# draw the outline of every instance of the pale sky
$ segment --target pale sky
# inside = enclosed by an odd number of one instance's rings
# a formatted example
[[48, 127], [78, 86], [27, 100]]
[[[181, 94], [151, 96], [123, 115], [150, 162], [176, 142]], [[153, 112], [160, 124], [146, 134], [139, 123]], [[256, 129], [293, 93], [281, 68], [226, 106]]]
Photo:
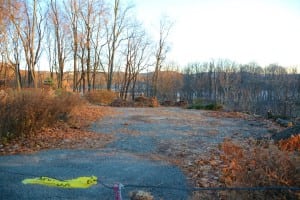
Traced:
[[212, 58], [216, 59], [221, 58], [227, 58], [240, 63], [246, 63], [255, 61], [263, 66], [272, 63], [277, 63], [286, 66], [293, 66], [300, 65], [300, 0], [127, 0], [135, 5], [134, 9], [136, 12], [138, 19], [142, 21], [150, 32], [158, 33], [159, 27], [159, 21], [161, 16], [168, 16], [174, 23], [168, 40], [170, 43], [171, 48], [167, 58], [167, 62], [175, 62], [182, 66], [191, 62], [204, 61], [208, 61]]

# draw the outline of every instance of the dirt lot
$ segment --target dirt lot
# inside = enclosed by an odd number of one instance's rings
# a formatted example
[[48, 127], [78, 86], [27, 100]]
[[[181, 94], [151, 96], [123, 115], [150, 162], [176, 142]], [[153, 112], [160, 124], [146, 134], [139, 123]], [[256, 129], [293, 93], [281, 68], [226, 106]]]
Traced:
[[[45, 130], [37, 134], [36, 140], [25, 140], [14, 145], [8, 145], [0, 147], [2, 155], [13, 154], [22, 154], [20, 155], [0, 156], [0, 166], [2, 179], [0, 192], [5, 199], [16, 199], [49, 198], [60, 199], [66, 197], [70, 199], [93, 199], [98, 195], [105, 199], [112, 199], [112, 191], [105, 190], [100, 185], [88, 192], [82, 190], [74, 192], [50, 189], [46, 188], [36, 191], [37, 187], [21, 185], [21, 180], [28, 175], [47, 175], [65, 179], [80, 175], [95, 175], [108, 184], [120, 181], [124, 184], [149, 185], [162, 187], [175, 187], [184, 189], [175, 191], [156, 188], [125, 188], [124, 199], [129, 199], [128, 192], [141, 189], [152, 193], [155, 199], [214, 199], [219, 198], [218, 194], [209, 192], [187, 193], [186, 189], [194, 187], [215, 187], [222, 186], [218, 169], [222, 164], [218, 156], [219, 146], [226, 139], [236, 140], [246, 145], [253, 138], [269, 138], [272, 132], [281, 129], [271, 122], [261, 118], [239, 113], [204, 111], [167, 107], [149, 108], [109, 108], [101, 107], [91, 106], [83, 110], [79, 110], [71, 125], [67, 127]], [[88, 132], [84, 127], [88, 124], [84, 121], [93, 122], [96, 118], [100, 119], [87, 126]], [[12, 173], [4, 173], [7, 169]], [[32, 154], [22, 155], [28, 152]]]
[[106, 117], [97, 122], [92, 124], [91, 130], [97, 132], [110, 135], [116, 138], [113, 142], [106, 146], [120, 151], [124, 151], [136, 154], [154, 154], [160, 156], [166, 156], [169, 158], [175, 158], [180, 155], [184, 157], [195, 154], [202, 154], [209, 153], [211, 149], [215, 149], [225, 138], [240, 140], [252, 138], [270, 137], [273, 130], [280, 128], [275, 126], [272, 122], [256, 118], [245, 114], [237, 113], [227, 113], [208, 111], [189, 110], [178, 108], [167, 108], [162, 107], [158, 108], [121, 108], [115, 109], [120, 113], [110, 117]]
[[[148, 159], [169, 161], [169, 163], [180, 167], [187, 177], [191, 185], [199, 187], [222, 186], [219, 179], [219, 172], [216, 168], [221, 164], [220, 159], [214, 156], [219, 150], [219, 146], [225, 139], [229, 139], [247, 143], [252, 139], [270, 137], [272, 132], [281, 129], [269, 121], [256, 117], [240, 113], [235, 113], [206, 111], [190, 110], [178, 108], [169, 108], [161, 107], [157, 108], [118, 108], [117, 110], [120, 114], [111, 117], [107, 117], [93, 124], [91, 130], [112, 136], [116, 139], [106, 146], [118, 152], [125, 152]], [[208, 196], [201, 194], [203, 198], [215, 198], [207, 193]], [[200, 199], [197, 195], [194, 199]]]

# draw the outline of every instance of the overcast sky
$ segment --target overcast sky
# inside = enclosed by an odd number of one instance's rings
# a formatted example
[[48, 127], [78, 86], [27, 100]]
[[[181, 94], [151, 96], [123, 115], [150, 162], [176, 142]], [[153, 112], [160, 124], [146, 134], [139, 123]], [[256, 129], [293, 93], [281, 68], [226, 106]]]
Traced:
[[138, 17], [145, 25], [147, 29], [153, 32], [158, 31], [160, 17], [165, 15], [175, 22], [169, 37], [171, 48], [168, 58], [169, 62], [173, 61], [183, 66], [191, 62], [202, 61], [207, 61], [212, 58], [227, 58], [242, 63], [247, 63], [253, 61], [257, 62], [263, 66], [270, 63], [277, 63], [286, 66], [300, 65], [300, 0], [127, 0], [135, 5], [134, 9]]

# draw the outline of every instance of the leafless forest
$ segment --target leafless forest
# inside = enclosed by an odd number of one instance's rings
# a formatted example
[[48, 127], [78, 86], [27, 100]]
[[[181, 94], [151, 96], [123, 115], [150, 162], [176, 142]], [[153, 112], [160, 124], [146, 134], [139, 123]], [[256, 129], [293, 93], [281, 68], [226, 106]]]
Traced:
[[0, 15], [1, 24], [0, 47], [1, 56], [0, 75], [0, 87], [11, 87], [19, 89], [31, 87], [42, 87], [49, 85], [54, 88], [70, 89], [76, 92], [86, 93], [93, 90], [104, 89], [116, 91], [122, 99], [134, 99], [137, 95], [157, 96], [160, 101], [170, 101], [174, 102], [182, 100], [192, 103], [198, 101], [222, 104], [227, 109], [265, 115], [270, 111], [275, 115], [290, 117], [297, 117], [300, 105], [300, 76], [297, 72], [296, 67], [287, 67], [276, 64], [271, 64], [267, 66], [260, 66], [256, 63], [242, 64], [226, 59], [217, 59], [204, 62], [194, 62], [185, 67], [165, 62], [170, 47], [168, 39], [169, 34], [172, 30], [173, 22], [167, 18], [162, 18], [157, 24], [156, 37], [151, 36], [136, 17], [133, 6], [125, 4], [119, 0], [112, 1], [92, 0], [49, 0], [45, 1], [33, 0], [0, 0]]

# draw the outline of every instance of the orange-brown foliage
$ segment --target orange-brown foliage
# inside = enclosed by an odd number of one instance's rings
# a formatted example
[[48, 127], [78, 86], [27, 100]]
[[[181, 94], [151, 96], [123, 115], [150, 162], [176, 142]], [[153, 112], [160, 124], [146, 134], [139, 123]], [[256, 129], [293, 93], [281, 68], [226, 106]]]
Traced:
[[[299, 173], [300, 161], [299, 155], [289, 154], [286, 152], [280, 151], [277, 146], [270, 144], [266, 146], [256, 146], [249, 148], [243, 147], [230, 141], [226, 141], [221, 145], [222, 154], [221, 158], [224, 163], [221, 180], [226, 186], [231, 187], [233, 186], [238, 187], [249, 187], [272, 186], [300, 186], [300, 177]], [[270, 191], [258, 192], [250, 191], [252, 192], [244, 193], [234, 192], [230, 193], [229, 198], [239, 199], [296, 199], [298, 194], [287, 191]]]
[[16, 138], [11, 140], [4, 144], [0, 145], [0, 155], [16, 154], [23, 153], [30, 153], [38, 151], [42, 149], [55, 149], [59, 148], [68, 149], [80, 149], [101, 148], [113, 139], [113, 136], [105, 134], [98, 133], [94, 133], [85, 129], [86, 126], [93, 121], [95, 121], [104, 116], [114, 114], [109, 107], [103, 107], [87, 104], [82, 104], [82, 105], [74, 107], [68, 118], [68, 122], [60, 121], [54, 124], [50, 127], [46, 127], [42, 128], [34, 133], [34, 135], [27, 135], [26, 137]]
[[106, 90], [96, 90], [94, 91], [88, 92], [85, 96], [89, 102], [93, 103], [94, 104], [98, 104], [102, 105], [102, 104], [106, 105], [110, 105], [117, 97], [117, 94], [115, 92]]
[[29, 90], [22, 90], [21, 92], [13, 91], [8, 91], [8, 96], [2, 101], [0, 101], [0, 134], [1, 138], [8, 138], [6, 139], [14, 138], [20, 136], [24, 136], [29, 135], [39, 129], [43, 127], [51, 126], [54, 123], [59, 120], [64, 120], [67, 118], [73, 107], [81, 103], [79, 96], [64, 92], [59, 95], [55, 95], [43, 90], [37, 89], [38, 90], [31, 89]]
[[286, 151], [296, 151], [300, 152], [300, 134], [299, 134], [295, 136], [292, 136], [288, 139], [279, 141], [279, 143], [278, 144], [280, 149]]

